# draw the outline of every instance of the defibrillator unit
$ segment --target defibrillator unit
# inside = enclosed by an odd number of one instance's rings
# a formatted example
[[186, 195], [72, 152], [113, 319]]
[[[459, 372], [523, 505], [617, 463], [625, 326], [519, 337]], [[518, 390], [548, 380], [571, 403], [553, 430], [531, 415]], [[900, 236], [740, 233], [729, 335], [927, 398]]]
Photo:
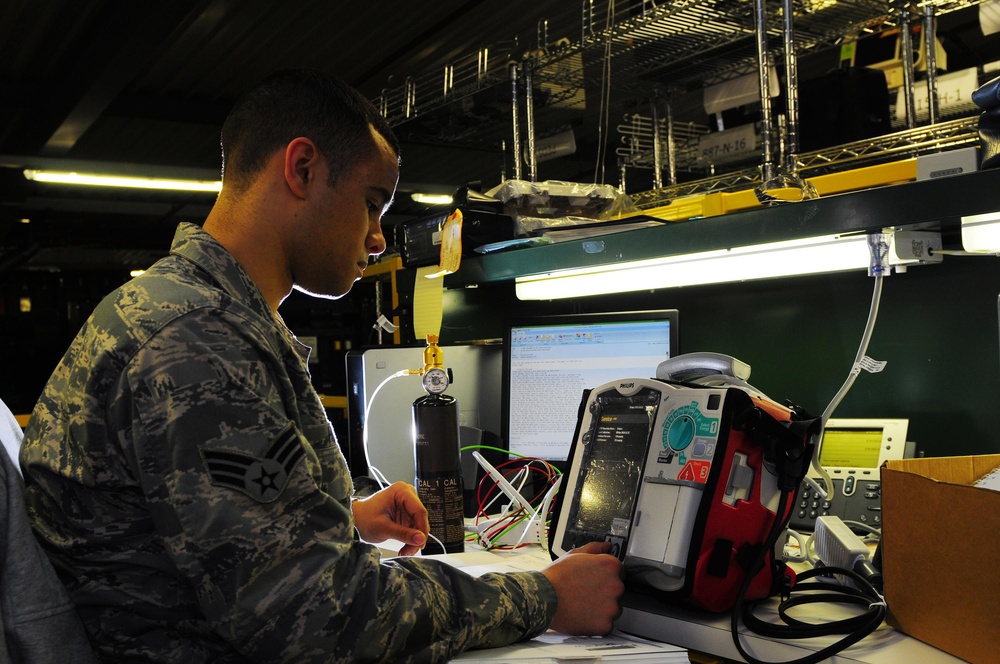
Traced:
[[[657, 378], [625, 378], [584, 391], [558, 509], [549, 532], [550, 550], [554, 559], [590, 541], [610, 541], [613, 552], [624, 564], [628, 584], [711, 611], [731, 610], [746, 580], [743, 599], [769, 597], [794, 576], [782, 557], [783, 531], [812, 454], [812, 436], [818, 428], [818, 420], [804, 417], [798, 409], [776, 403], [746, 383], [750, 368], [722, 354], [671, 357], [657, 368]], [[766, 561], [748, 581], [750, 567], [762, 558]]]

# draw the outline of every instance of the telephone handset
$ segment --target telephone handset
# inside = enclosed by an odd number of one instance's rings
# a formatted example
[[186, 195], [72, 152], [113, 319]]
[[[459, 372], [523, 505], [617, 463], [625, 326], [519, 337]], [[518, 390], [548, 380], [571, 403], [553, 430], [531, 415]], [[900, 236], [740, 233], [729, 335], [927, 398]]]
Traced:
[[693, 383], [706, 386], [717, 387], [732, 385], [747, 389], [757, 394], [761, 393], [747, 383], [751, 372], [751, 366], [740, 360], [725, 354], [713, 352], [696, 352], [679, 355], [665, 360], [658, 365], [656, 372], [656, 378], [669, 381]]

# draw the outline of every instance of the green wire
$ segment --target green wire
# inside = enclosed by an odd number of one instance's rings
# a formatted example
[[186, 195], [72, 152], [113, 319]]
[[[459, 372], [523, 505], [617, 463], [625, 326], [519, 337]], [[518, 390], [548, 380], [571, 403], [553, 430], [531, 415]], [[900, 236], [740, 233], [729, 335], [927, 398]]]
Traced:
[[504, 453], [519, 457], [523, 457], [524, 455], [519, 454], [491, 446], [481, 445], [472, 445], [470, 446], [461, 447], [459, 451], [464, 451], [478, 449], [485, 449]]
[[[511, 455], [512, 456], [520, 458], [527, 458], [534, 459], [534, 457], [529, 457], [525, 455], [513, 452], [492, 446], [482, 445], [471, 445], [471, 446], [460, 447], [460, 452], [479, 449], [489, 450]], [[555, 471], [558, 475], [562, 475], [562, 473], [557, 467], [547, 463], [547, 465]], [[543, 461], [540, 458], [539, 461]]]

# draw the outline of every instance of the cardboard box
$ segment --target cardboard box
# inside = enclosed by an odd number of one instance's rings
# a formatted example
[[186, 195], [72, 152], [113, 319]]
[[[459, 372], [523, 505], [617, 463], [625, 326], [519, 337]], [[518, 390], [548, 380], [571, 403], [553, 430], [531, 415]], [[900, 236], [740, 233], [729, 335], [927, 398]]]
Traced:
[[971, 662], [997, 662], [1000, 653], [1000, 492], [972, 486], [975, 481], [1000, 465], [999, 455], [910, 459], [886, 462], [881, 471], [882, 489], [882, 553], [885, 595], [888, 606], [887, 621], [895, 628], [929, 644]]

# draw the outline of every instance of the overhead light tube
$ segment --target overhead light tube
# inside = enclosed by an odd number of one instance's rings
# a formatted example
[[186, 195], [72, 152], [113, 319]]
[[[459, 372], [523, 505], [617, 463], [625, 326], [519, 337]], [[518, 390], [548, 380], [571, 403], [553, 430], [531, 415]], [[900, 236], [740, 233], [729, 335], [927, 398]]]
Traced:
[[966, 252], [984, 254], [1000, 254], [1000, 211], [978, 215], [966, 216], [961, 217], [961, 228], [962, 246]]
[[433, 194], [416, 192], [416, 193], [411, 194], [411, 199], [415, 202], [423, 204], [436, 205], [445, 205], [453, 203], [453, 198], [451, 195], [443, 194]]
[[743, 247], [554, 272], [516, 278], [516, 296], [522, 300], [543, 300], [638, 291], [684, 286], [723, 283], [786, 276], [826, 273], [854, 269], [868, 269], [870, 259], [866, 236], [860, 234], [844, 236], [831, 235]]
[[26, 169], [23, 172], [26, 179], [38, 182], [73, 185], [146, 189], [201, 192], [220, 192], [222, 185], [221, 181], [206, 181], [156, 178], [80, 173], [75, 172]]

